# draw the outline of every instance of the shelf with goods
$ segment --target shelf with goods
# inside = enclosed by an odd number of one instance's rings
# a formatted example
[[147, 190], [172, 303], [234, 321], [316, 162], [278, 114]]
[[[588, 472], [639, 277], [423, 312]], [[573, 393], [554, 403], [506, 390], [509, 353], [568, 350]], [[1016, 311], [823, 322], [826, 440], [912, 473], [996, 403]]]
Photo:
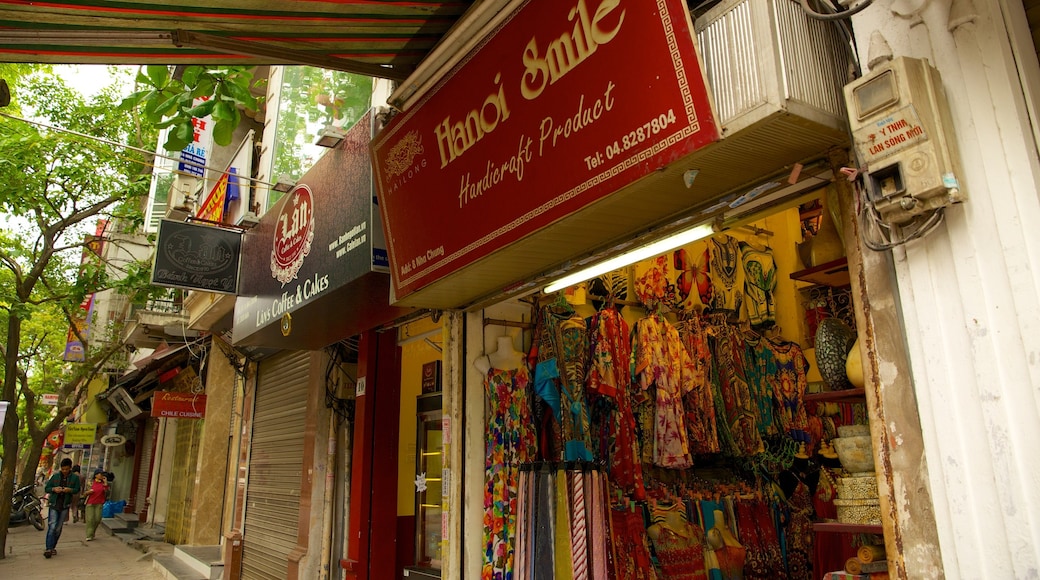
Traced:
[[803, 282], [807, 282], [812, 285], [825, 286], [833, 288], [843, 288], [850, 285], [850, 276], [846, 257], [842, 257], [835, 260], [809, 268], [797, 271], [790, 274], [791, 279]]
[[804, 399], [806, 403], [814, 402], [855, 403], [861, 403], [865, 402], [865, 388], [854, 388], [849, 389], [806, 394]]

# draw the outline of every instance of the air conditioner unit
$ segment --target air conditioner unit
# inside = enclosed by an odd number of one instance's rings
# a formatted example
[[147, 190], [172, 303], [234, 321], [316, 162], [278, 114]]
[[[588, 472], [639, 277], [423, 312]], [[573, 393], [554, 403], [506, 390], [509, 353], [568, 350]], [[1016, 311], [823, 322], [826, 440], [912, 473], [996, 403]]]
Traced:
[[175, 221], [185, 221], [190, 217], [194, 216], [196, 210], [195, 193], [199, 181], [196, 177], [177, 174], [168, 192], [166, 218]]
[[129, 394], [123, 387], [118, 387], [109, 394], [107, 400], [125, 420], [132, 419], [143, 412], [137, 405]]
[[834, 24], [807, 17], [797, 0], [727, 0], [717, 5], [696, 20], [695, 28], [698, 45], [722, 134], [719, 149], [740, 154], [729, 156], [734, 171], [748, 171], [747, 165], [752, 159], [760, 166], [772, 165], [777, 169], [833, 147], [847, 145], [850, 141], [842, 86], [850, 79], [851, 49]]
[[259, 217], [253, 211], [249, 211], [244, 213], [236, 220], [235, 225], [245, 228], [252, 228], [258, 225], [260, 221]]

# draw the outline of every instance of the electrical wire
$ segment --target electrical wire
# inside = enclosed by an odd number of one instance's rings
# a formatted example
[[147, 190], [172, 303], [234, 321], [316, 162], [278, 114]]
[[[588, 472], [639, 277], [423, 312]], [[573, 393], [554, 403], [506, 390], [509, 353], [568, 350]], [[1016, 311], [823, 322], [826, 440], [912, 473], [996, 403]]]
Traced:
[[[92, 141], [96, 141], [142, 153], [193, 167], [211, 171], [224, 175], [232, 175], [229, 169], [220, 169], [203, 164], [162, 154], [156, 152], [106, 139], [51, 125], [38, 121], [26, 119], [0, 112], [0, 117], [6, 118], [45, 128], [49, 130], [70, 134]], [[242, 175], [233, 174], [238, 179], [273, 188], [277, 185], [266, 181]], [[170, 170], [168, 168], [162, 167], [149, 162], [124, 157], [120, 158], [136, 162], [144, 166], [156, 169]]]
[[925, 215], [918, 216], [906, 225], [892, 226], [886, 223], [881, 217], [872, 203], [864, 199], [864, 195], [858, 183], [853, 185], [856, 192], [857, 213], [864, 243], [868, 248], [874, 251], [885, 251], [921, 238], [932, 232], [944, 221], [945, 213], [945, 207], [937, 208]]
[[849, 18], [871, 5], [874, 0], [865, 0], [855, 7], [850, 9], [829, 14], [826, 14], [816, 11], [809, 6], [808, 0], [799, 0], [802, 10], [810, 17], [815, 19], [831, 21], [845, 19]]

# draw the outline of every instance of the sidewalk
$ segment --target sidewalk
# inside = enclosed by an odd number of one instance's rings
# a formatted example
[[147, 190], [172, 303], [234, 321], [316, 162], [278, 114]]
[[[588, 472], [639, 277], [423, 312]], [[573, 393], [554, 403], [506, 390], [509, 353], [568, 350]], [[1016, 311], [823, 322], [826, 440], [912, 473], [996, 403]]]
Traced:
[[111, 535], [100, 525], [94, 541], [85, 542], [85, 523], [66, 523], [57, 546], [57, 554], [48, 560], [43, 555], [46, 532], [37, 530], [30, 525], [26, 525], [10, 528], [8, 532], [6, 558], [0, 561], [0, 578], [12, 580], [26, 578], [91, 578], [148, 580], [165, 578], [162, 574], [152, 568], [152, 554], [172, 553], [173, 546], [159, 542], [146, 542], [140, 546], [148, 552], [143, 552]]

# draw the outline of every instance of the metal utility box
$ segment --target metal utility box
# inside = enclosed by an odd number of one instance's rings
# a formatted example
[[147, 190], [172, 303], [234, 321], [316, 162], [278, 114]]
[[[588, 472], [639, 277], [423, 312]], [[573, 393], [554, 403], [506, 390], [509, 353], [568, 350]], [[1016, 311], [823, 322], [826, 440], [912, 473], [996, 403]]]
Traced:
[[960, 173], [950, 111], [938, 71], [925, 60], [900, 57], [877, 66], [870, 74], [847, 85], [845, 92], [856, 151], [860, 162], [866, 166], [865, 182], [869, 198], [884, 221], [899, 225], [966, 198], [957, 178]]

